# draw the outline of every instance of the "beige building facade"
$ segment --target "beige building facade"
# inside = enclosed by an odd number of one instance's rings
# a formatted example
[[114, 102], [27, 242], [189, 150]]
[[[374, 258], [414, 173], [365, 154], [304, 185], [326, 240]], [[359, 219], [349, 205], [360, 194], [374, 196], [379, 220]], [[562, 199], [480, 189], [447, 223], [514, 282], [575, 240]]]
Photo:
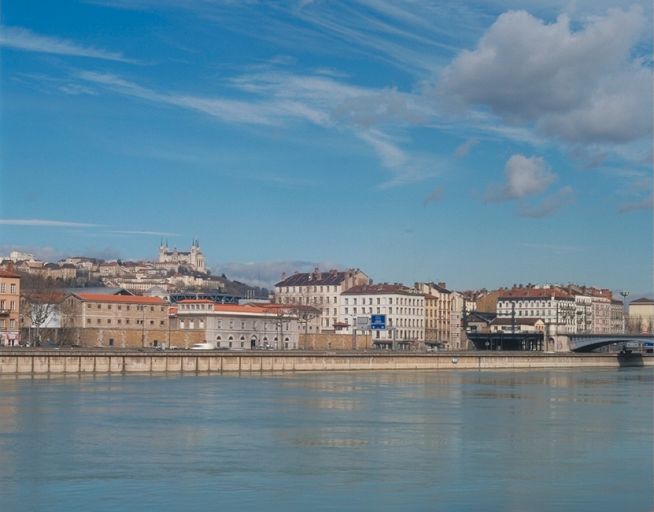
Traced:
[[296, 273], [283, 279], [275, 285], [275, 294], [274, 299], [276, 303], [290, 306], [299, 305], [310, 306], [318, 310], [319, 314], [314, 321], [307, 326], [307, 333], [335, 331], [342, 327], [343, 320], [339, 314], [339, 298], [342, 293], [355, 286], [366, 285], [371, 281], [367, 275], [358, 269], [350, 269], [346, 271], [330, 270], [322, 273], [317, 267], [312, 273]]
[[4, 270], [0, 270], [0, 346], [11, 346], [18, 345], [20, 341], [20, 275], [10, 271]]
[[264, 349], [293, 350], [298, 348], [299, 342], [300, 325], [297, 317], [288, 310], [275, 304], [267, 305], [250, 305], [218, 304], [208, 300], [181, 300], [176, 304], [179, 332], [195, 331], [202, 334], [203, 342], [210, 344], [213, 348], [227, 350], [260, 350]]

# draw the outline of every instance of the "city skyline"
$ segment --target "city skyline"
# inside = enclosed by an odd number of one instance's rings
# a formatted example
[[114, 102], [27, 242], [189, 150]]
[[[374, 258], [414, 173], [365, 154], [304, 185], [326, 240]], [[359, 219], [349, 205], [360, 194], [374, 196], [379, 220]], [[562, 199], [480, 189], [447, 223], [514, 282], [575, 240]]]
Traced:
[[379, 282], [445, 281], [456, 289], [504, 286], [522, 282], [574, 282], [652, 294], [652, 194], [651, 3], [634, 1], [612, 10], [612, 2], [470, 2], [441, 6], [426, 2], [393, 3], [374, 0], [351, 4], [303, 1], [274, 4], [92, 0], [55, 5], [27, 1], [3, 3], [0, 49], [2, 53], [2, 146], [0, 254], [16, 248], [50, 258], [77, 255], [130, 259], [154, 258], [161, 237], [183, 250], [199, 237], [210, 269], [243, 279], [321, 267], [359, 267]]

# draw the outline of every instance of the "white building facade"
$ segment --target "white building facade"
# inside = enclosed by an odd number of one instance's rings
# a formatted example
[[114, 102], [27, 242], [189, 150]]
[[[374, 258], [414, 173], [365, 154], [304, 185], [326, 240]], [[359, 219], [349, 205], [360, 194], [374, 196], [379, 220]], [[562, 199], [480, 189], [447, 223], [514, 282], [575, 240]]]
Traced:
[[[577, 305], [574, 297], [564, 291], [557, 288], [525, 288], [509, 290], [498, 298], [496, 315], [500, 318], [509, 318], [514, 317], [518, 320], [528, 318], [532, 319], [537, 318], [544, 320], [546, 334], [572, 334], [577, 332]], [[589, 310], [591, 306], [589, 301]]]
[[319, 311], [319, 315], [305, 327], [308, 333], [325, 332], [332, 332], [342, 327], [343, 321], [339, 311], [339, 298], [342, 293], [354, 286], [368, 284], [370, 280], [367, 275], [358, 269], [351, 269], [344, 271], [330, 270], [322, 273], [317, 267], [312, 273], [296, 273], [283, 279], [275, 285], [275, 303], [291, 307], [296, 306], [311, 306]]
[[208, 300], [181, 300], [176, 304], [179, 329], [186, 330], [198, 329], [204, 331], [204, 340], [219, 349], [232, 350], [253, 350], [264, 349], [293, 350], [298, 348], [300, 327], [297, 317], [285, 310], [274, 305], [270, 306], [218, 304]]
[[351, 334], [358, 317], [369, 317], [373, 315], [386, 315], [386, 330], [372, 330], [372, 342], [377, 344], [397, 342], [418, 345], [425, 342], [425, 299], [424, 294], [417, 290], [398, 284], [377, 284], [375, 285], [361, 285], [352, 287], [340, 294], [340, 317], [347, 326], [343, 332], [347, 334]]

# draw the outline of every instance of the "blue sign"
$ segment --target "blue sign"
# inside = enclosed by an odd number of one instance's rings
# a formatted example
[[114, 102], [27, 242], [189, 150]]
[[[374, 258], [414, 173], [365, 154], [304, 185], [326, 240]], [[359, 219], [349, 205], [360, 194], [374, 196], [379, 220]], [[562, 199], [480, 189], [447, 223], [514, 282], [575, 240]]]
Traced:
[[379, 315], [371, 315], [370, 322], [370, 329], [375, 330], [382, 330], [386, 329], [386, 315], [381, 314]]

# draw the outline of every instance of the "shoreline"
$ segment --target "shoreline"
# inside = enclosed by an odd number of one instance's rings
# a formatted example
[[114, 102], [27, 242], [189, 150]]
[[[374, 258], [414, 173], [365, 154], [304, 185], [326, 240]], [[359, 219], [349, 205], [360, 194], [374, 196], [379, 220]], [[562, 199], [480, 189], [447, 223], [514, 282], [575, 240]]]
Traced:
[[313, 371], [418, 370], [484, 369], [609, 368], [632, 367], [654, 367], [654, 356], [641, 354], [589, 353], [585, 354], [526, 352], [459, 352], [413, 353], [279, 351], [251, 352], [201, 351], [184, 350], [156, 351], [89, 349], [22, 349], [0, 349], [0, 376], [11, 375], [127, 374], [132, 373], [236, 373], [240, 372], [261, 373]]

